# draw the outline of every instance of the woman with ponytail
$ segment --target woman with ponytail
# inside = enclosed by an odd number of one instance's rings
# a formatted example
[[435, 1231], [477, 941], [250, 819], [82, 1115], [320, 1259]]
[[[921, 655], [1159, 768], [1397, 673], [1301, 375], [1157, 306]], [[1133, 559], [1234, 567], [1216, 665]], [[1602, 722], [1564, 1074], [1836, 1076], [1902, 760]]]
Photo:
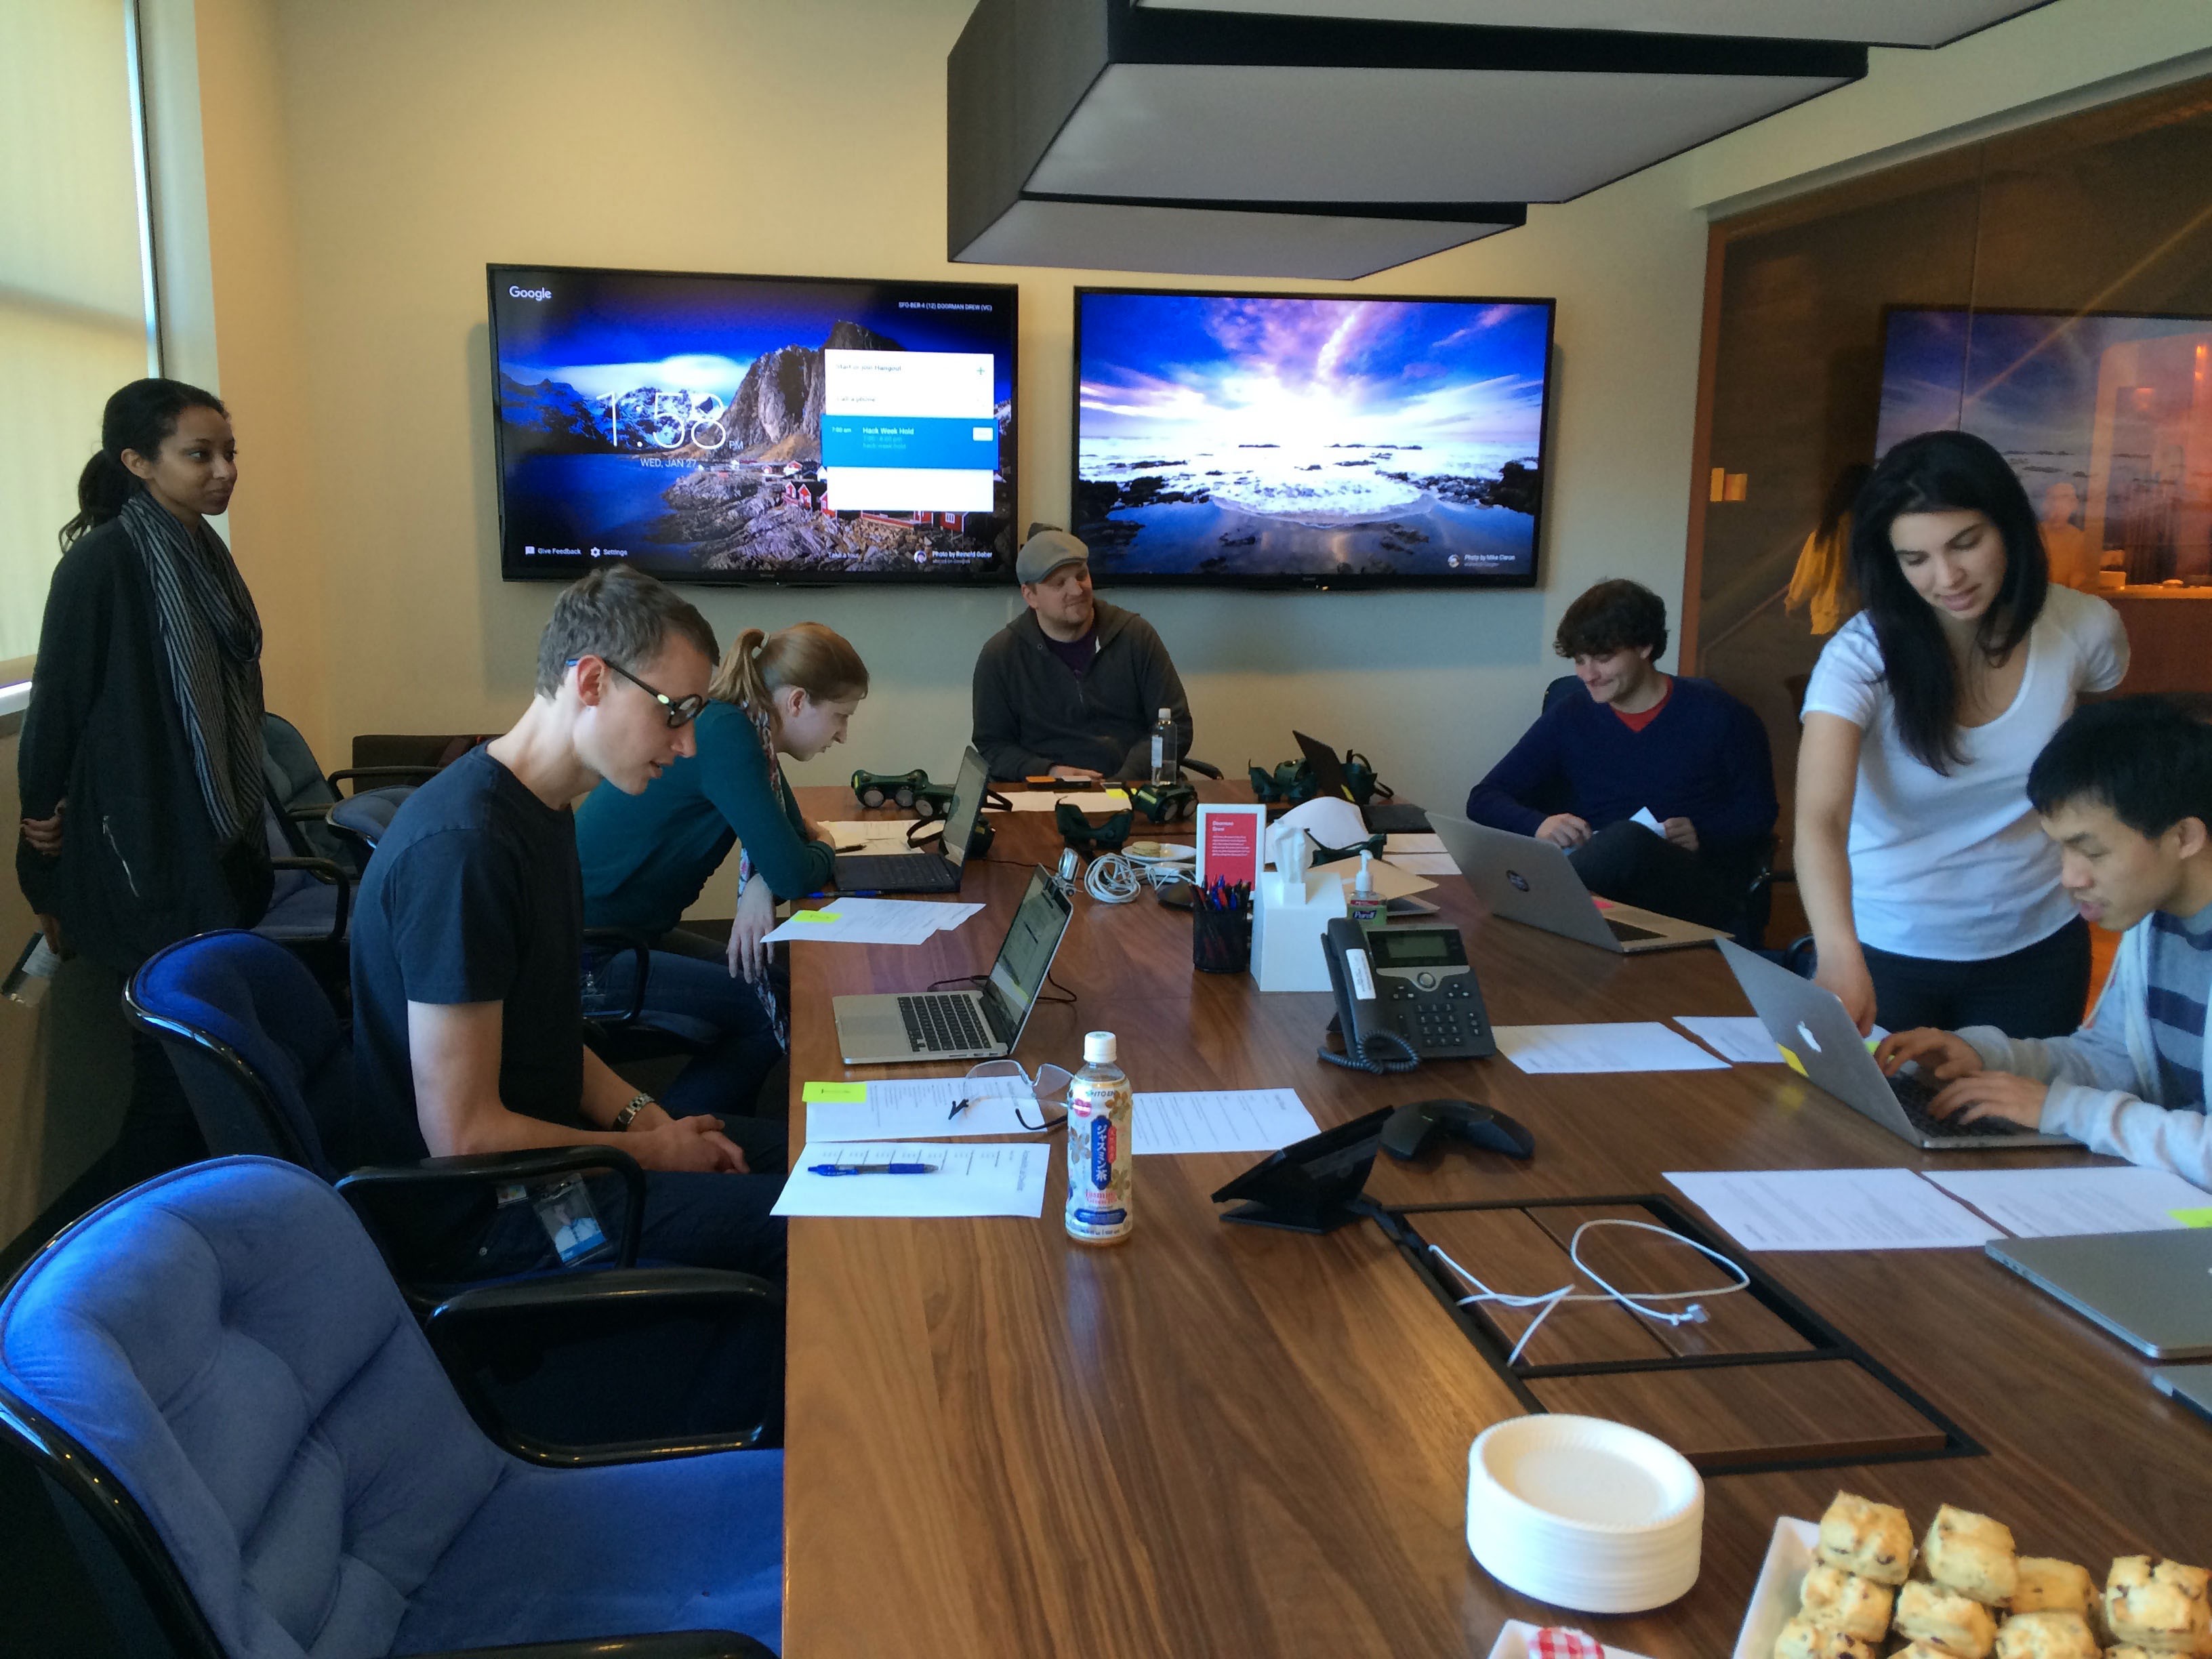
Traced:
[[[579, 807], [576, 825], [588, 927], [623, 928], [655, 941], [646, 1004], [658, 1011], [702, 1018], [727, 1032], [757, 1029], [767, 1036], [763, 1074], [782, 1048], [764, 945], [777, 901], [817, 891], [830, 883], [835, 856], [826, 833], [804, 817], [781, 769], [781, 759], [811, 760], [844, 739], [850, 717], [868, 688], [867, 671], [852, 644], [820, 623], [801, 623], [773, 633], [744, 629], [717, 666], [708, 706], [694, 724], [696, 753], [677, 761], [642, 793], [634, 797], [603, 783]], [[735, 919], [726, 948], [682, 932], [677, 923], [735, 845], [742, 848]]]
[[[59, 532], [64, 552], [52, 576], [17, 757], [22, 819], [16, 856], [19, 882], [52, 945], [125, 977], [162, 945], [206, 929], [252, 925], [267, 908], [272, 880], [263, 831], [261, 627], [253, 602], [224, 543], [205, 520], [227, 510], [238, 474], [228, 411], [213, 394], [173, 380], [147, 379], [123, 386], [105, 405], [100, 445], [78, 480], [79, 513]], [[137, 1040], [132, 1111], [118, 1147], [133, 1163], [132, 1179], [193, 1155], [198, 1139], [158, 1050]]]
[[2025, 787], [2030, 764], [2081, 696], [2113, 690], [2128, 669], [2128, 641], [2116, 611], [2099, 599], [2051, 585], [2037, 518], [2015, 474], [1994, 447], [1967, 433], [1939, 430], [1899, 442], [1882, 457], [1851, 508], [1850, 571], [1863, 606], [1824, 647], [1803, 700], [1794, 864], [1817, 945], [1817, 981], [1836, 994], [1863, 1030], [1990, 1024], [2019, 1038], [2068, 1035], [2081, 1024], [2090, 976], [2087, 930], [2060, 884], [2059, 849], [2042, 834]]

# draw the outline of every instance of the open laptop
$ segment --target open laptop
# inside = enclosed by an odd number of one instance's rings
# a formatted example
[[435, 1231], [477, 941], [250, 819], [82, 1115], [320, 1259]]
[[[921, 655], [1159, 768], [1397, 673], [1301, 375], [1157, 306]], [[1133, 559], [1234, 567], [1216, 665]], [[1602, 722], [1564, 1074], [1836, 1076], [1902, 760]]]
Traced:
[[2212, 1356], [2212, 1230], [2184, 1228], [2172, 1231], [2005, 1239], [1990, 1242], [1984, 1249], [1994, 1259], [2154, 1360], [2185, 1359]]
[[[1334, 750], [1316, 738], [1294, 730], [1293, 736], [1310, 767], [1319, 796], [1350, 799], [1341, 759]], [[1428, 827], [1424, 810], [1417, 805], [1388, 801], [1372, 801], [1360, 810], [1367, 829], [1373, 833], [1425, 832]]]
[[1594, 900], [1563, 849], [1548, 842], [1479, 825], [1462, 818], [1431, 811], [1425, 817], [1449, 854], [1492, 914], [1618, 953], [1639, 953], [1704, 945], [1722, 937], [1721, 931], [1625, 904]]
[[2071, 1138], [2038, 1133], [2004, 1119], [1989, 1116], [1966, 1124], [1935, 1117], [1927, 1108], [1938, 1089], [1915, 1074], [1885, 1075], [1844, 1006], [1831, 991], [1724, 939], [1718, 947], [1764, 1026], [1792, 1066], [1817, 1086], [1908, 1142], [1928, 1150], [2055, 1147], [2078, 1147]]
[[2212, 1419], [2212, 1364], [2164, 1368], [2151, 1373], [2151, 1381], [2158, 1391], [2197, 1412], [2208, 1419]]
[[988, 781], [987, 767], [977, 751], [971, 746], [964, 752], [944, 823], [942, 839], [935, 848], [901, 854], [842, 854], [834, 860], [834, 879], [840, 890], [851, 893], [957, 892], [970, 838], [981, 808]]
[[981, 990], [849, 995], [834, 998], [833, 1009], [842, 1055], [847, 1064], [994, 1058], [1011, 1054], [1018, 1042], [1072, 915], [1071, 902], [1042, 868], [1036, 868]]

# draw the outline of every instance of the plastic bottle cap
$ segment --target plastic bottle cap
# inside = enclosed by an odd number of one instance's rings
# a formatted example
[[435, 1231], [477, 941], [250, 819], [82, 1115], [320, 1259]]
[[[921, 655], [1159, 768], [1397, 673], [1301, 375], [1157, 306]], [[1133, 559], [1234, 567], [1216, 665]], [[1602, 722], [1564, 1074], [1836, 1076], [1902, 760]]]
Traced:
[[1084, 1060], [1086, 1064], [1114, 1064], [1117, 1056], [1117, 1045], [1115, 1035], [1109, 1031], [1093, 1031], [1085, 1034], [1084, 1043]]
[[1372, 881], [1371, 853], [1364, 849], [1360, 854], [1360, 867], [1355, 882], [1354, 893], [1362, 897], [1372, 896], [1376, 891]]
[[1158, 711], [1158, 718], [1162, 721], [1170, 721], [1173, 718], [1170, 708], [1163, 707]]

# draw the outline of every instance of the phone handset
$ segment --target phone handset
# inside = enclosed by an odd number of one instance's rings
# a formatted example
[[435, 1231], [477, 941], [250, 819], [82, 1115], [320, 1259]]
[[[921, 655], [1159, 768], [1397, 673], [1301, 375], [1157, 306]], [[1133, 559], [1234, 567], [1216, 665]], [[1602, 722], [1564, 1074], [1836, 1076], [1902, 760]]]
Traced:
[[1328, 922], [1324, 940], [1324, 953], [1338, 1009], [1335, 1024], [1345, 1048], [1341, 1055], [1322, 1047], [1318, 1056], [1328, 1063], [1376, 1074], [1414, 1070], [1422, 1058], [1413, 1043], [1386, 1020], [1367, 944], [1367, 933], [1357, 921], [1334, 917]]

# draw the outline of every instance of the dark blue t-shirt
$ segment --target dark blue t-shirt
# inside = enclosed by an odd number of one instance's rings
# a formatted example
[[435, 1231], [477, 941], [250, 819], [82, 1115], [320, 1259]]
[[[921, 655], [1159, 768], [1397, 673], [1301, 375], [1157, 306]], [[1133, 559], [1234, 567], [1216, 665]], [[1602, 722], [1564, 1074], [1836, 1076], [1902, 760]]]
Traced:
[[346, 1150], [350, 1163], [410, 1163], [429, 1155], [418, 1122], [410, 1057], [407, 1003], [451, 1005], [495, 1001], [504, 1004], [499, 1094], [508, 1109], [567, 1127], [588, 1127], [580, 1114], [582, 1063], [580, 981], [582, 899], [573, 817], [568, 807], [550, 808], [481, 746], [424, 783], [402, 806], [371, 859], [356, 903], [350, 941], [359, 1144]]

